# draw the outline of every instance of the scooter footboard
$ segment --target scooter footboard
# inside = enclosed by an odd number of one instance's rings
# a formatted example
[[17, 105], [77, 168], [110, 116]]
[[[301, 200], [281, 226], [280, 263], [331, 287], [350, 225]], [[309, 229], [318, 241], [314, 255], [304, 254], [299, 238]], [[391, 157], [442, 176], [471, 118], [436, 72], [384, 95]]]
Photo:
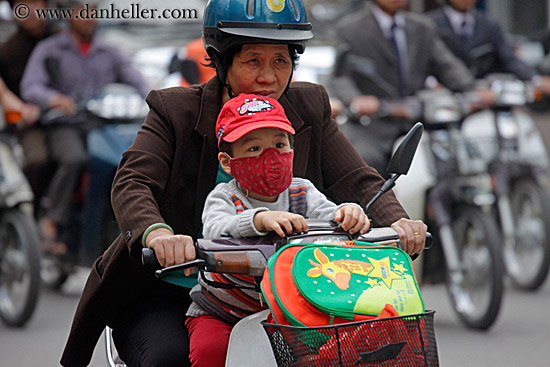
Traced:
[[269, 310], [264, 310], [249, 316], [243, 319], [236, 324], [232, 330], [230, 337], [225, 366], [228, 367], [255, 367], [259, 366], [266, 367], [273, 367], [277, 366], [270, 342], [262, 324], [267, 319], [270, 312]]

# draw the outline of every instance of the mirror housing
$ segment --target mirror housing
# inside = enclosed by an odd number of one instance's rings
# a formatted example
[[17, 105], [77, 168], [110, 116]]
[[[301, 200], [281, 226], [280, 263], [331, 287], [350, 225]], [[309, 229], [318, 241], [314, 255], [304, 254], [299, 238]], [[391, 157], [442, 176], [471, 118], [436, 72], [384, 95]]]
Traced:
[[369, 209], [380, 196], [394, 187], [397, 179], [402, 175], [406, 175], [409, 170], [417, 148], [423, 132], [423, 123], [417, 122], [409, 131], [392, 156], [388, 165], [387, 171], [392, 175], [383, 185], [379, 192], [369, 201], [365, 208], [365, 213], [368, 213]]
[[387, 167], [386, 171], [391, 174], [406, 175], [409, 170], [417, 148], [423, 132], [423, 124], [418, 121], [407, 134], [393, 155]]

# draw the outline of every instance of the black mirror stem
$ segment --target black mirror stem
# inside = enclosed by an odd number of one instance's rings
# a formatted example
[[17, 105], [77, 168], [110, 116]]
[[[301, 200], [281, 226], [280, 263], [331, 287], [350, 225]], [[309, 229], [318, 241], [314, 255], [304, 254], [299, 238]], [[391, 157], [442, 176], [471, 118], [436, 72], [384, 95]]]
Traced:
[[400, 174], [395, 174], [387, 180], [383, 185], [379, 192], [372, 198], [366, 206], [365, 211], [368, 215], [368, 212], [370, 208], [379, 197], [388, 191], [392, 189], [395, 185], [396, 180], [402, 175]]

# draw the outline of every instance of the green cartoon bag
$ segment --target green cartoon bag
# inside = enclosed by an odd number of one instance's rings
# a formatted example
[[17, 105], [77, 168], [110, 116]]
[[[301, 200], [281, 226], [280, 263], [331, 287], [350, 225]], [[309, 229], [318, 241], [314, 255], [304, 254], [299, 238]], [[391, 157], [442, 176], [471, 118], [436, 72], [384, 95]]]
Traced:
[[371, 244], [363, 242], [354, 242], [350, 245], [332, 244], [321, 245], [305, 244], [285, 246], [269, 259], [267, 268], [262, 283], [262, 290], [277, 323], [311, 327], [372, 319], [388, 309], [387, 305], [391, 305], [399, 316], [422, 313], [424, 309], [410, 258], [405, 252], [398, 248]]

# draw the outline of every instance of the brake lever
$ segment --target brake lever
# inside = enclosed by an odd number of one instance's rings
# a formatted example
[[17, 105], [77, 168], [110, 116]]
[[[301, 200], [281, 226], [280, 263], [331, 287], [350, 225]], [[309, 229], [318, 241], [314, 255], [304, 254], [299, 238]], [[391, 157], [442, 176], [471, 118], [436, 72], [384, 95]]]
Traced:
[[157, 278], [161, 278], [167, 274], [170, 273], [190, 268], [194, 267], [198, 267], [206, 265], [206, 261], [202, 259], [197, 259], [192, 261], [181, 264], [179, 264], [161, 269], [157, 270], [155, 274]]
[[[169, 273], [186, 269], [194, 267], [198, 267], [206, 265], [206, 261], [203, 259], [195, 259], [195, 260], [181, 264], [178, 264], [173, 266], [160, 269], [155, 272], [156, 277], [160, 278]], [[142, 264], [147, 265], [161, 266], [156, 257], [154, 250], [150, 248], [142, 248]]]

